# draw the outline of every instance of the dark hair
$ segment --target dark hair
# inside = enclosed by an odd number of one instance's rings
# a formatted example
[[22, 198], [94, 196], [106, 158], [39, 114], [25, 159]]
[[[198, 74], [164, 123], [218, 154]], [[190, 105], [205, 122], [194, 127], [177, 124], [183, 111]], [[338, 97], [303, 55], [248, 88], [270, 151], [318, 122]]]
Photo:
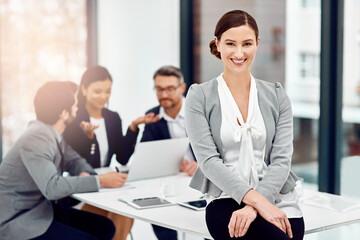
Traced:
[[159, 75], [162, 76], [174, 76], [178, 78], [180, 82], [183, 82], [183, 75], [180, 69], [176, 67], [169, 65], [159, 68], [154, 74], [153, 79], [155, 79], [155, 77]]
[[[255, 33], [256, 41], [257, 41], [259, 34], [258, 28], [257, 24], [255, 20], [251, 15], [244, 11], [240, 10], [233, 10], [224, 14], [219, 20], [216, 26], [214, 36], [220, 41], [222, 34], [229, 29], [235, 27], [246, 25], [253, 29]], [[215, 40], [212, 40], [209, 44], [211, 54], [215, 55], [217, 58], [221, 59], [220, 52], [218, 52]]]
[[81, 90], [81, 86], [83, 86], [86, 88], [92, 83], [98, 81], [104, 81], [108, 79], [112, 82], [112, 78], [108, 71], [105, 67], [100, 66], [96, 65], [98, 66], [93, 66], [88, 68], [84, 73], [82, 76], [80, 84], [80, 90], [78, 93], [78, 106], [80, 107], [84, 107], [86, 102], [86, 98], [83, 94]]
[[70, 113], [71, 113], [72, 107], [75, 103], [75, 95], [78, 87], [75, 83], [67, 81], [66, 82], [58, 81], [48, 81], [38, 89], [34, 99], [34, 106], [37, 119], [47, 124], [54, 124], [60, 119], [60, 115], [64, 109]]

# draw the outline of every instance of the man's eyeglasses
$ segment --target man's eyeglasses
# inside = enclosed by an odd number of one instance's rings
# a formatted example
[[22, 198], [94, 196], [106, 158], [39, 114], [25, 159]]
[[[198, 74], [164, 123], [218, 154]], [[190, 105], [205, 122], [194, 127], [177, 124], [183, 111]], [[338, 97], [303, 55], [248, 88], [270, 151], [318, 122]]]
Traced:
[[175, 91], [184, 83], [180, 83], [179, 85], [175, 87], [176, 86], [170, 86], [166, 88], [163, 88], [155, 86], [154, 89], [155, 90], [157, 94], [163, 94], [161, 93], [165, 92], [169, 95], [171, 95], [175, 93]]

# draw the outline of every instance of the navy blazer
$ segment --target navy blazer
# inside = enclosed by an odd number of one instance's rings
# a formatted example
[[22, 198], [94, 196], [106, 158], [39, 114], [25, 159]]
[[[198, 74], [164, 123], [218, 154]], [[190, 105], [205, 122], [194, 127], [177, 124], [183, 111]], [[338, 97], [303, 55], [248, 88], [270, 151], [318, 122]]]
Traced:
[[[118, 113], [109, 110], [105, 108], [103, 108], [102, 112], [105, 122], [108, 144], [108, 154], [105, 166], [109, 166], [112, 156], [116, 153], [116, 159], [120, 164], [125, 165], [134, 151], [138, 134], [138, 132], [132, 132], [129, 127], [126, 134], [124, 137], [122, 130], [122, 123]], [[92, 167], [96, 168], [100, 167], [100, 156], [99, 145], [95, 135], [94, 139], [90, 140], [84, 133], [79, 124], [83, 121], [90, 122], [90, 118], [87, 111], [83, 106], [78, 110], [76, 118], [66, 129], [63, 136], [67, 143], [84, 158], [85, 158]], [[91, 155], [91, 146], [96, 147]]]
[[[169, 139], [171, 138], [168, 127], [167, 122], [164, 118], [161, 118], [160, 120], [154, 123], [146, 124], [144, 130], [142, 138], [141, 137], [141, 142], [151, 141]], [[158, 106], [153, 108], [146, 112], [146, 114], [150, 113], [154, 113], [155, 115], [159, 114], [160, 110], [160, 106]]]

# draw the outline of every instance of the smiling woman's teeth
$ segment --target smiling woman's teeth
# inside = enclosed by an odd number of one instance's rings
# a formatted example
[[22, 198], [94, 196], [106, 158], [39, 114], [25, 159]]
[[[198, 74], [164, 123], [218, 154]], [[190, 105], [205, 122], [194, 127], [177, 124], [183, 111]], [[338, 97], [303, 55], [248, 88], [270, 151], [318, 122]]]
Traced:
[[232, 59], [234, 63], [239, 64], [244, 62], [245, 60], [246, 59], [240, 60], [236, 60]]

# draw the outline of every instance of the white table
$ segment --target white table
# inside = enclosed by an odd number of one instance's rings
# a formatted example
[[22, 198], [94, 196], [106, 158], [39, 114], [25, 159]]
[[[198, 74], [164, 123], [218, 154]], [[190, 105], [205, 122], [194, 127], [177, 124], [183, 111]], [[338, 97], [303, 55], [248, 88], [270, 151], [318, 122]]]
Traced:
[[[118, 197], [125, 196], [142, 197], [161, 196], [160, 189], [163, 184], [175, 184], [175, 196], [168, 199], [174, 202], [179, 202], [200, 199], [201, 193], [188, 187], [191, 178], [183, 173], [177, 174], [179, 175], [166, 177], [133, 182], [127, 184], [125, 188], [121, 189], [100, 191], [101, 192], [74, 194], [73, 197], [88, 204], [113, 212], [133, 218], [183, 232], [206, 238], [211, 238], [205, 223], [204, 211], [195, 211], [178, 205], [140, 210], [134, 208], [125, 203], [118, 201]], [[305, 234], [313, 233], [355, 222], [360, 221], [360, 208], [345, 212], [341, 212], [312, 206], [303, 203], [300, 205], [304, 215], [305, 225]], [[309, 196], [319, 195], [317, 196], [326, 196], [336, 201], [338, 196], [312, 191], [304, 191], [304, 203]]]
[[[319, 207], [313, 206], [306, 204], [306, 203], [311, 196], [318, 196], [327, 198], [334, 202], [338, 201], [342, 199], [354, 199], [348, 197], [319, 192], [313, 191], [305, 190], [303, 199], [304, 199], [300, 205], [303, 212], [304, 219], [305, 223], [305, 234], [308, 234], [317, 232], [353, 223], [360, 221], [360, 207], [358, 206], [350, 210], [342, 212], [334, 210], [330, 210], [324, 207]], [[324, 202], [324, 206], [326, 205]]]
[[73, 197], [88, 204], [113, 212], [154, 224], [199, 236], [209, 238], [211, 238], [205, 223], [204, 211], [197, 211], [177, 205], [156, 208], [144, 209], [139, 210], [132, 207], [125, 203], [118, 201], [118, 197], [129, 195], [135, 198], [140, 197], [161, 196], [160, 188], [164, 184], [175, 184], [175, 197], [166, 198], [173, 202], [181, 202], [199, 199], [202, 195], [201, 193], [188, 187], [191, 178], [183, 173], [177, 174], [179, 175], [166, 177], [133, 182], [127, 184], [124, 189], [121, 189], [89, 193], [74, 194]]

